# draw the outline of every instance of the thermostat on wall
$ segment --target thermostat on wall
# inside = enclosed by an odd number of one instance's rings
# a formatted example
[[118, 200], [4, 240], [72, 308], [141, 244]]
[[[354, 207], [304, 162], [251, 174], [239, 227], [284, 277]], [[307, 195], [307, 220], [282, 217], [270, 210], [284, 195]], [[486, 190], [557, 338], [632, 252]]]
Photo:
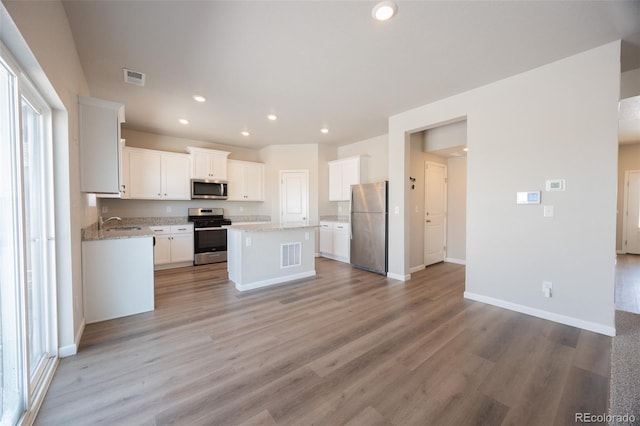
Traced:
[[517, 204], [540, 204], [540, 198], [541, 191], [529, 191], [527, 192], [517, 192], [517, 198], [516, 200]]
[[546, 185], [545, 187], [546, 191], [564, 191], [565, 189], [565, 180], [563, 179], [556, 179], [552, 180], [548, 180], [546, 181]]

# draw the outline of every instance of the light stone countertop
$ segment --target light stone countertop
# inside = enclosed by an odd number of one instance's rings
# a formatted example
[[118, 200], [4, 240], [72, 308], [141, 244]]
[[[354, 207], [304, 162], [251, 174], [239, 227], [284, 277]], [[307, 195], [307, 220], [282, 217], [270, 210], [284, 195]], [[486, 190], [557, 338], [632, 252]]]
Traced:
[[[111, 239], [134, 238], [153, 237], [155, 234], [148, 226], [160, 226], [183, 225], [189, 223], [187, 217], [139, 217], [135, 218], [124, 218], [120, 221], [113, 220], [108, 222], [102, 230], [99, 230], [97, 222], [82, 230], [82, 241], [90, 241]], [[142, 229], [116, 229], [123, 227], [132, 227], [134, 225]]]
[[263, 224], [257, 224], [233, 225], [226, 227], [230, 230], [234, 230], [242, 232], [267, 232], [288, 230], [297, 229], [301, 229], [316, 228], [319, 226], [316, 224], [311, 224], [307, 225], [301, 224], [291, 224], [269, 223], [265, 223]]

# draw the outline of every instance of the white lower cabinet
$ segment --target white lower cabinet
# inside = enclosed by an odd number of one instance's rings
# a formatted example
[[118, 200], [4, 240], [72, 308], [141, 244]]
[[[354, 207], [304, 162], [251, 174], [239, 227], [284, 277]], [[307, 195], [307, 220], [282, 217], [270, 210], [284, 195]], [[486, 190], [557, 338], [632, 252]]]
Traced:
[[156, 241], [154, 249], [154, 264], [157, 269], [164, 269], [177, 266], [183, 266], [180, 264], [193, 262], [194, 256], [194, 243], [193, 224], [187, 224], [185, 225], [159, 226], [151, 226], [150, 229], [154, 232]]
[[320, 252], [321, 256], [348, 263], [350, 260], [350, 240], [349, 223], [343, 222], [320, 221]]

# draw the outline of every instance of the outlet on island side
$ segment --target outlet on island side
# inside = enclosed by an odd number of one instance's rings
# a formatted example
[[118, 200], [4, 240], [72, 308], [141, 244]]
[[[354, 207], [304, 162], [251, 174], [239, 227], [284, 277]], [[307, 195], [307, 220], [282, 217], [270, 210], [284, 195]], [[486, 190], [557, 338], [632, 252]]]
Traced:
[[553, 286], [551, 281], [543, 281], [542, 284], [542, 289], [543, 293], [546, 298], [551, 298], [552, 296], [552, 288]]

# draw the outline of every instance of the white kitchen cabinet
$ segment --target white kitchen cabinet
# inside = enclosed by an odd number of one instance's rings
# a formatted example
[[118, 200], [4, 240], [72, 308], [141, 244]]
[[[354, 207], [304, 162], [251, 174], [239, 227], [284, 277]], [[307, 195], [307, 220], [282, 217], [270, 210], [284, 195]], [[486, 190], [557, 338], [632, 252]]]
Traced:
[[228, 160], [228, 201], [264, 201], [264, 185], [265, 165], [261, 163], [233, 160]]
[[127, 158], [129, 187], [128, 196], [133, 199], [190, 200], [190, 157], [184, 154], [125, 147], [124, 151]]
[[225, 151], [212, 150], [194, 147], [187, 147], [187, 151], [190, 155], [191, 161], [191, 178], [199, 179], [222, 180], [227, 180], [227, 158], [230, 153]]
[[120, 137], [121, 123], [125, 121], [124, 110], [124, 105], [89, 97], [79, 97], [79, 129], [81, 192], [95, 193], [108, 197], [120, 197], [122, 188]]
[[332, 223], [326, 222], [320, 222], [319, 237], [320, 238], [319, 245], [320, 252], [324, 254], [325, 253], [329, 254], [333, 253], [333, 228]]
[[349, 201], [351, 194], [351, 185], [357, 184], [361, 184], [361, 156], [356, 156], [329, 162], [329, 201]]
[[150, 311], [154, 310], [154, 284], [153, 245], [151, 236], [139, 238], [120, 238], [86, 241], [82, 241], [82, 270], [84, 294], [84, 308], [85, 320], [87, 324]]
[[320, 224], [320, 254], [324, 257], [349, 263], [350, 258], [350, 236], [349, 223], [343, 222], [321, 221]]
[[188, 224], [184, 225], [160, 226], [151, 226], [150, 229], [155, 233], [156, 243], [154, 250], [154, 264], [157, 269], [163, 269], [169, 267], [183, 266], [184, 263], [192, 264], [194, 257], [194, 233], [193, 224]]

